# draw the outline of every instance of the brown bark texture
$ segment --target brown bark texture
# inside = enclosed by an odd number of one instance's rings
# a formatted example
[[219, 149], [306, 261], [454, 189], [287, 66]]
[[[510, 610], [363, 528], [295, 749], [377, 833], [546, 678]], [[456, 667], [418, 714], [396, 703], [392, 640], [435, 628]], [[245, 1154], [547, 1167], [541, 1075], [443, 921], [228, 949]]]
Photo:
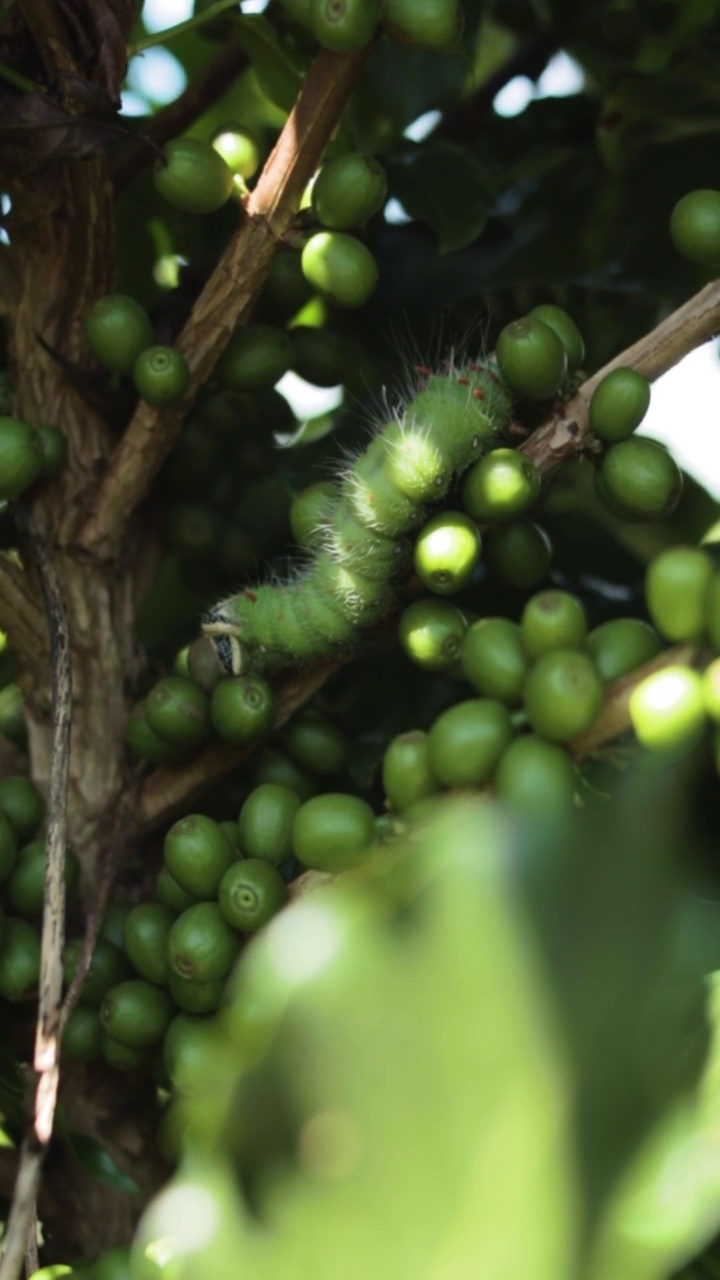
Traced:
[[[0, 246], [0, 277], [15, 414], [28, 422], [58, 424], [68, 436], [70, 461], [55, 479], [29, 491], [22, 521], [30, 542], [19, 541], [20, 562], [0, 557], [0, 621], [16, 656], [28, 730], [28, 757], [3, 746], [0, 773], [27, 772], [46, 796], [51, 772], [51, 649], [40, 581], [33, 569], [32, 538], [40, 539], [51, 556], [67, 615], [72, 665], [72, 730], [67, 809], [69, 842], [81, 864], [87, 942], [94, 940], [115, 873], [148, 830], [178, 811], [238, 761], [231, 750], [213, 748], [219, 759], [183, 774], [159, 769], [145, 778], [127, 759], [123, 735], [145, 665], [134, 635], [136, 607], [157, 547], [140, 505], [179, 433], [182, 421], [236, 326], [249, 316], [276, 250], [334, 130], [366, 55], [319, 54], [290, 119], [246, 205], [238, 210], [238, 228], [199, 297], [177, 342], [191, 368], [192, 384], [183, 404], [162, 412], [140, 402], [118, 438], [116, 407], [95, 392], [100, 373], [87, 348], [82, 321], [95, 300], [116, 288], [114, 197], [117, 186], [130, 180], [144, 156], [117, 112], [126, 65], [126, 44], [135, 13], [134, 0], [15, 0], [0, 22], [0, 60], [35, 86], [25, 92], [0, 82], [0, 186], [12, 196], [8, 247]], [[37, 1209], [54, 1259], [96, 1256], [115, 1244], [127, 1242], [144, 1203], [168, 1171], [159, 1153], [153, 1088], [96, 1065], [60, 1069], [60, 1100], [65, 1122], [52, 1141], [40, 1186]], [[138, 1182], [138, 1194], [121, 1191], [89, 1173], [63, 1135], [66, 1127], [100, 1142], [120, 1170]], [[147, 133], [158, 143], [182, 130], [218, 89], [218, 75], [206, 75]], [[322, 671], [279, 692], [279, 718], [286, 718], [328, 674]], [[226, 50], [220, 57], [227, 81], [246, 64], [242, 52]], [[10, 1152], [1, 1169], [2, 1192], [10, 1196], [18, 1161]], [[131, 149], [113, 146], [126, 135]]]

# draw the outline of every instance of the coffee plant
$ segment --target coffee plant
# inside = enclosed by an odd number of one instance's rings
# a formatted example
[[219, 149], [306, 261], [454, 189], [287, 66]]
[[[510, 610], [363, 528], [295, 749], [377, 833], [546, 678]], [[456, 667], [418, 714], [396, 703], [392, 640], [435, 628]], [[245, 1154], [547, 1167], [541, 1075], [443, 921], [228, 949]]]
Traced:
[[[720, 511], [714, 498], [642, 429], [659, 377], [720, 332], [720, 6], [712, 0], [214, 0], [159, 35], [137, 0], [5, 0], [0, 34], [0, 1280], [80, 1275], [89, 1280], [399, 1280], [709, 1280], [720, 1275]], [[153, 45], [172, 53], [187, 82], [176, 98], [136, 119], [121, 112], [121, 94]], [[541, 94], [539, 77], [566, 59], [578, 77], [567, 97]], [[503, 116], [497, 95], [524, 82], [525, 109]], [[300, 414], [297, 378], [319, 408]]]

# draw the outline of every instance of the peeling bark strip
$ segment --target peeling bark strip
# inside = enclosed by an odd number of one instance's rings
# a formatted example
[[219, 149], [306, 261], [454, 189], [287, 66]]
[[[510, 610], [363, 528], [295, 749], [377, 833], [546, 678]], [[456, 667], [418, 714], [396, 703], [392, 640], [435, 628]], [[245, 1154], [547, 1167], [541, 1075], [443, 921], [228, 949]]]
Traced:
[[127, 523], [177, 439], [182, 422], [239, 323], [246, 320], [260, 292], [281, 236], [287, 231], [297, 211], [303, 191], [315, 171], [371, 50], [365, 49], [357, 53], [339, 54], [322, 49], [312, 66], [275, 147], [245, 205], [243, 219], [202, 292], [176, 344], [188, 363], [192, 375], [188, 392], [180, 403], [161, 411], [141, 402], [110, 462], [109, 468], [94, 496], [91, 513], [80, 537], [82, 547], [96, 557], [114, 559], [121, 544]]
[[0, 1266], [0, 1280], [13, 1280], [25, 1256], [37, 1263], [36, 1228], [36, 1204], [41, 1166], [52, 1135], [59, 1082], [60, 1014], [62, 1000], [65, 897], [65, 856], [67, 836], [67, 810], [72, 702], [72, 671], [67, 617], [59, 579], [52, 559], [42, 539], [36, 537], [23, 517], [20, 523], [29, 540], [45, 601], [52, 662], [52, 747], [41, 949], [41, 958], [34, 1068], [38, 1076], [33, 1129], [23, 1148], [6, 1233], [4, 1254]]

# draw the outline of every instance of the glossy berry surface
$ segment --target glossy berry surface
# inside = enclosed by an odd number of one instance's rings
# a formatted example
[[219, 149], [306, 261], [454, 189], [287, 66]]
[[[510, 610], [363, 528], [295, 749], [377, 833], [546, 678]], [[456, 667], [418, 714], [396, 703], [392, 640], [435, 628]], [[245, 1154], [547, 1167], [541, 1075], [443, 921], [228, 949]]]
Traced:
[[589, 420], [591, 428], [600, 439], [609, 443], [616, 443], [629, 437], [643, 421], [649, 407], [651, 398], [651, 386], [646, 377], [634, 369], [622, 367], [612, 371], [601, 380], [592, 395], [589, 407]]
[[603, 702], [604, 690], [603, 682], [591, 658], [586, 654], [576, 649], [557, 649], [542, 656], [530, 671], [524, 690], [524, 704], [530, 725], [541, 736], [555, 742], [569, 741], [589, 729], [599, 714]]
[[357, 238], [346, 233], [325, 231], [311, 235], [302, 252], [302, 268], [307, 281], [333, 304], [344, 309], [352, 309], [362, 306], [370, 298], [376, 287], [378, 279], [378, 266], [370, 250]]
[[693, 262], [708, 266], [714, 265], [720, 261], [720, 191], [713, 189], [698, 189], [683, 196], [674, 207], [670, 219], [670, 235], [677, 250]]
[[190, 371], [184, 356], [174, 348], [163, 346], [153, 346], [143, 350], [137, 358], [133, 367], [133, 379], [139, 396], [154, 407], [163, 407], [174, 404], [182, 398], [189, 387], [190, 379]]
[[154, 336], [151, 322], [144, 308], [132, 297], [122, 294], [111, 294], [99, 299], [95, 302], [85, 318], [85, 332], [90, 349], [110, 371], [122, 374], [131, 373], [136, 360], [142, 351], [152, 345]]
[[350, 230], [359, 225], [381, 208], [387, 196], [387, 178], [381, 165], [374, 157], [356, 152], [349, 152], [328, 161], [323, 165], [313, 185], [312, 194], [312, 211], [319, 223], [331, 230]]
[[211, 144], [195, 138], [176, 138], [165, 145], [162, 158], [157, 161], [153, 170], [153, 179], [157, 192], [174, 208], [190, 214], [206, 214], [216, 211], [229, 199], [233, 188], [233, 175], [225, 160]]
[[454, 594], [469, 582], [480, 560], [481, 548], [481, 539], [473, 520], [462, 512], [444, 511], [425, 524], [417, 537], [414, 550], [414, 568], [424, 585], [435, 594], [443, 595]]
[[541, 320], [531, 317], [526, 317], [508, 324], [501, 332], [496, 343], [496, 359], [502, 376], [510, 388], [520, 396], [530, 400], [545, 400], [557, 393], [565, 377], [567, 369], [567, 355], [563, 343], [554, 331]]

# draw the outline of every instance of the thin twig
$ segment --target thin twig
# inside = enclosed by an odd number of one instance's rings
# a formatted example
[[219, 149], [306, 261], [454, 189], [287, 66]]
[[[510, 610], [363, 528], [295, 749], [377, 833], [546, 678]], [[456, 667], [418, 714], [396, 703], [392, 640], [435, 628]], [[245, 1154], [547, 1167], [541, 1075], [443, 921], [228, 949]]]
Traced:
[[25, 1266], [26, 1280], [34, 1274], [39, 1268], [39, 1258], [37, 1234], [38, 1230], [37, 1212], [34, 1208], [28, 1234], [25, 1253]]
[[[137, 837], [141, 838], [179, 813], [207, 789], [209, 785], [232, 772], [251, 756], [256, 747], [256, 742], [246, 747], [233, 747], [225, 743], [214, 742], [201, 751], [186, 764], [178, 767], [156, 769], [148, 777], [138, 800]], [[277, 709], [273, 728], [278, 729], [316, 692], [342, 663], [342, 659], [337, 658], [319, 666], [294, 672], [276, 686]]]
[[129, 58], [133, 57], [152, 47], [165, 44], [178, 36], [193, 30], [200, 28], [208, 22], [233, 8], [237, 8], [238, 0], [218, 0], [206, 10], [195, 14], [190, 18], [173, 26], [147, 36], [128, 46], [127, 52]]
[[694, 666], [698, 663], [701, 651], [698, 646], [686, 643], [664, 650], [654, 658], [628, 675], [617, 680], [608, 686], [601, 712], [589, 730], [569, 744], [574, 757], [578, 762], [593, 755], [601, 748], [614, 741], [632, 727], [629, 706], [632, 693], [647, 677], [670, 666]]
[[138, 122], [140, 138], [113, 168], [113, 179], [116, 192], [120, 191], [155, 158], [156, 149], [185, 131], [197, 118], [218, 101], [249, 64], [248, 56], [237, 40], [230, 40], [192, 79], [182, 94], [146, 122]]
[[[522, 447], [534, 460], [541, 473], [548, 474], [570, 457], [579, 455], [586, 449], [589, 436], [588, 407], [592, 392], [605, 375], [616, 367], [629, 366], [643, 372], [650, 380], [660, 376], [692, 350], [713, 336], [720, 326], [720, 280], [706, 287], [643, 338], [616, 357], [583, 384], [572, 400], [562, 405], [560, 414], [552, 416], [531, 435]], [[253, 748], [232, 749], [220, 744], [211, 744], [185, 766], [159, 769], [149, 775], [139, 801], [139, 833], [143, 834], [164, 821], [196, 797], [213, 782], [226, 775], [250, 756]], [[282, 709], [278, 723], [282, 723], [314, 694], [345, 659], [338, 658], [334, 663], [297, 670], [289, 684], [276, 687], [278, 702]], [[607, 721], [602, 719], [602, 734]]]
[[597, 386], [607, 374], [619, 367], [632, 367], [652, 381], [671, 369], [692, 351], [717, 335], [720, 330], [720, 280], [715, 280], [705, 287], [663, 321], [653, 330], [621, 353], [583, 383], [574, 397], [561, 405], [560, 411], [535, 431], [521, 447], [534, 461], [541, 473], [549, 473], [563, 461], [580, 455], [586, 448], [590, 432], [588, 413], [590, 399]]
[[72, 678], [70, 644], [67, 617], [60, 584], [53, 560], [44, 541], [33, 533], [23, 515], [21, 520], [36, 565], [46, 608], [52, 660], [52, 756], [50, 778], [38, 1012], [33, 1069], [38, 1073], [33, 1126], [23, 1145], [13, 1199], [8, 1219], [4, 1251], [0, 1260], [0, 1280], [17, 1280], [25, 1255], [29, 1232], [33, 1223], [42, 1162], [52, 1134], [59, 1079], [59, 1022], [62, 992], [62, 954], [64, 942], [65, 876], [65, 854], [67, 833], [67, 794], [69, 769], [72, 702]]
[[310, 70], [279, 139], [245, 205], [242, 221], [197, 301], [176, 345], [190, 365], [189, 391], [177, 405], [159, 410], [141, 401], [97, 490], [79, 541], [84, 550], [106, 559], [117, 556], [128, 519], [148, 492], [154, 478], [178, 436], [183, 419], [206, 382], [236, 326], [247, 318], [258, 296], [282, 235], [286, 232], [298, 208], [303, 191], [312, 176], [333, 133], [359, 73], [369, 54], [369, 49], [345, 55], [321, 50]]

